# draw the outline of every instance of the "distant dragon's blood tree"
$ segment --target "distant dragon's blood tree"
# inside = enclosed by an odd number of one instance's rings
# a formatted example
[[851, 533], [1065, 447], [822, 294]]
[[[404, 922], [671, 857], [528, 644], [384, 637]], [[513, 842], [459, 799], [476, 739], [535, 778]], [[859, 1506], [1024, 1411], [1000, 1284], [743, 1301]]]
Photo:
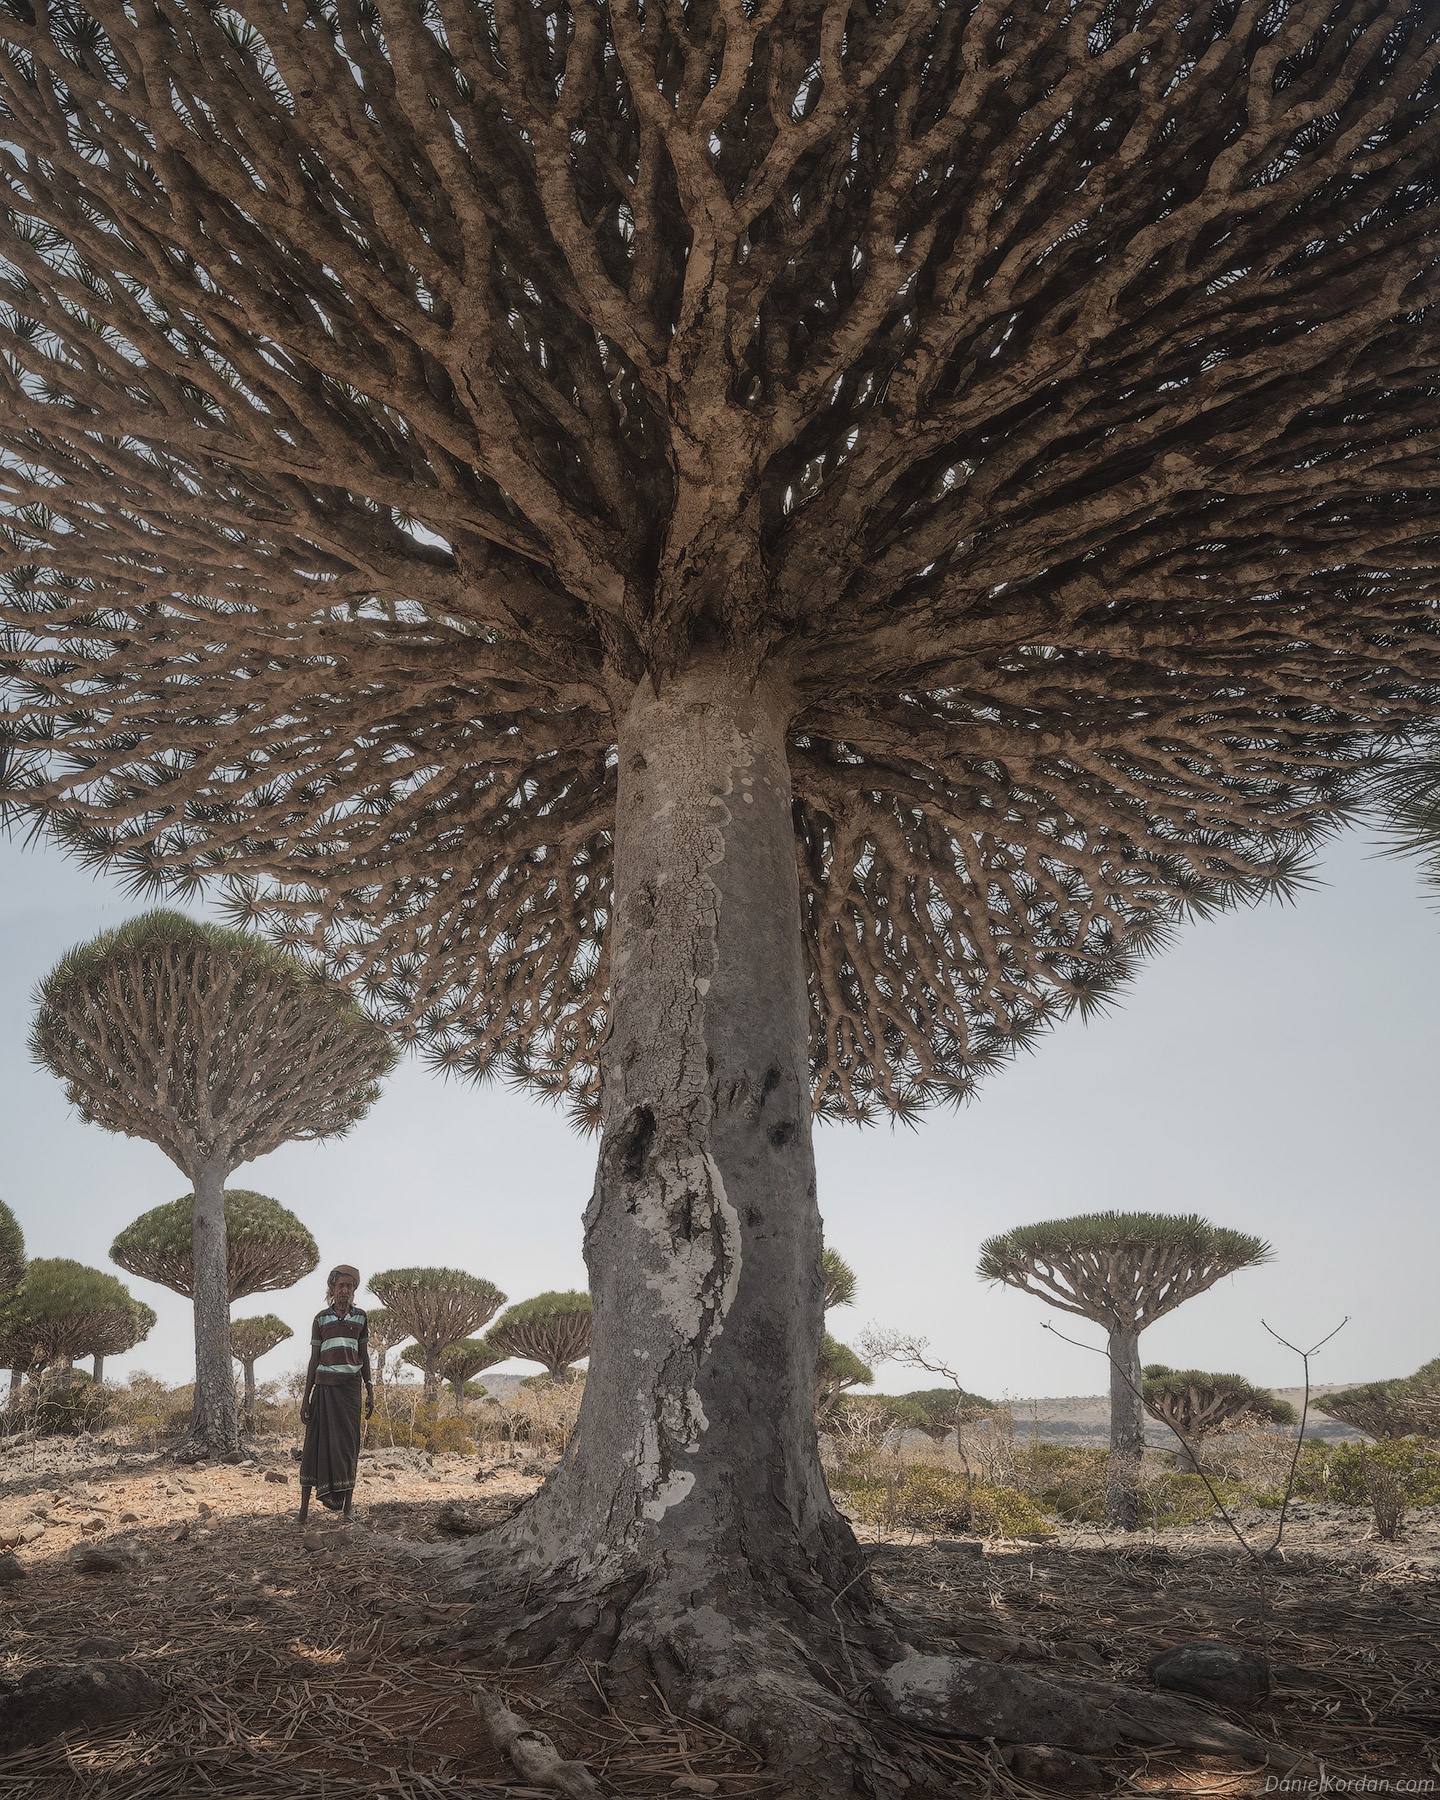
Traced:
[[503, 1356], [542, 1364], [555, 1382], [563, 1379], [570, 1367], [590, 1354], [592, 1303], [589, 1294], [573, 1290], [546, 1292], [508, 1307], [486, 1334], [487, 1341]]
[[1176, 1466], [1178, 1471], [1198, 1474], [1200, 1465], [1195, 1451], [1205, 1438], [1245, 1415], [1276, 1424], [1293, 1424], [1297, 1418], [1294, 1407], [1267, 1389], [1256, 1387], [1239, 1375], [1195, 1370], [1175, 1370], [1163, 1364], [1144, 1366], [1142, 1391], [1145, 1410], [1154, 1418], [1171, 1428], [1179, 1443]]
[[247, 1431], [255, 1430], [256, 1396], [254, 1365], [259, 1359], [293, 1336], [292, 1328], [276, 1315], [266, 1314], [231, 1320], [230, 1328], [231, 1357], [241, 1364], [243, 1373], [242, 1424]]
[[490, 1282], [461, 1270], [434, 1266], [383, 1271], [369, 1279], [369, 1289], [379, 1296], [405, 1334], [416, 1339], [416, 1354], [403, 1356], [424, 1371], [423, 1398], [426, 1403], [438, 1404], [442, 1362], [445, 1350], [487, 1324], [505, 1303], [506, 1296]]
[[387, 1377], [386, 1360], [390, 1352], [409, 1338], [410, 1334], [386, 1308], [366, 1308], [369, 1346], [372, 1358], [372, 1370], [376, 1388], [384, 1387]]
[[1328, 1416], [1379, 1441], [1413, 1435], [1440, 1437], [1440, 1358], [1429, 1361], [1409, 1377], [1367, 1384], [1316, 1398], [1315, 1405]]
[[109, 1357], [123, 1355], [135, 1348], [147, 1338], [157, 1321], [157, 1313], [144, 1302], [132, 1300], [128, 1311], [117, 1307], [102, 1321], [98, 1322], [82, 1353], [92, 1356], [92, 1378], [97, 1384], [103, 1382], [105, 1361]]
[[958, 1434], [961, 1427], [997, 1409], [996, 1402], [951, 1386], [910, 1392], [894, 1397], [894, 1404], [902, 1414], [905, 1427], [922, 1431], [939, 1445], [953, 1432]]
[[31, 1374], [44, 1372], [47, 1385], [69, 1385], [74, 1360], [95, 1354], [100, 1345], [128, 1334], [137, 1343], [154, 1322], [155, 1314], [148, 1308], [140, 1308], [123, 1284], [114, 1276], [67, 1258], [42, 1258], [29, 1261], [23, 1283], [5, 1308], [5, 1333], [29, 1350], [28, 1367]]
[[[438, 1373], [441, 1380], [450, 1386], [457, 1414], [463, 1411], [464, 1385], [485, 1369], [504, 1359], [504, 1353], [489, 1342], [488, 1338], [467, 1338], [446, 1347], [439, 1358]], [[401, 1359], [424, 1371], [426, 1355], [417, 1344], [401, 1352]]]
[[5, 1322], [5, 1304], [18, 1288], [23, 1278], [26, 1263], [23, 1232], [13, 1212], [4, 1202], [0, 1200], [0, 1366], [9, 1370], [9, 1391], [6, 1405], [14, 1405], [18, 1400], [21, 1382], [28, 1367], [28, 1352], [17, 1344], [10, 1348]]
[[[227, 1300], [229, 1304], [256, 1293], [290, 1288], [318, 1266], [319, 1252], [312, 1233], [294, 1213], [267, 1195], [248, 1190], [226, 1189], [223, 1194], [225, 1233]], [[187, 1194], [142, 1214], [118, 1234], [110, 1248], [110, 1259], [130, 1273], [164, 1286], [187, 1299], [195, 1299], [194, 1223], [195, 1195]]]
[[1110, 1370], [1110, 1449], [1107, 1479], [1106, 1520], [1121, 1529], [1135, 1530], [1139, 1522], [1139, 1479], [1145, 1444], [1143, 1376], [1138, 1343], [1144, 1328], [1224, 1277], [1270, 1259], [1270, 1247], [1257, 1237], [1215, 1226], [1194, 1215], [1104, 1212], [1036, 1224], [993, 1237], [982, 1245], [978, 1274], [983, 1280], [1011, 1285], [1060, 1309], [1100, 1324], [1107, 1332]]
[[817, 1359], [814, 1380], [813, 1404], [816, 1418], [823, 1421], [828, 1417], [840, 1395], [858, 1386], [870, 1386], [874, 1381], [873, 1371], [852, 1349], [836, 1340], [828, 1332], [823, 1334]]
[[827, 1311], [836, 1306], [853, 1304], [857, 1288], [857, 1279], [851, 1266], [833, 1249], [828, 1248], [822, 1253], [823, 1309]]
[[197, 1374], [192, 1423], [176, 1454], [233, 1455], [238, 1448], [238, 1420], [228, 1331], [230, 1291], [224, 1189], [232, 1170], [289, 1142], [340, 1136], [368, 1111], [397, 1055], [387, 1036], [339, 992], [284, 953], [252, 935], [161, 910], [137, 917], [68, 953], [41, 985], [31, 1040], [33, 1058], [59, 1077], [82, 1119], [156, 1144], [192, 1182], [190, 1260]]
[[958, 1097], [1066, 1009], [1099, 1002], [1179, 918], [1288, 887], [1309, 845], [1343, 812], [1369, 748], [1432, 715], [1440, 667], [1434, 321], [1440, 14], [1429, 0], [872, 0], [821, 5], [323, 4], [0, 0], [0, 598], [8, 797], [84, 856], [167, 891], [230, 877], [245, 915], [321, 948], [367, 1002], [449, 1066], [571, 1093], [604, 1126], [587, 1234], [595, 1350], [580, 1429], [557, 1475], [511, 1522], [456, 1552], [502, 1641], [568, 1669], [603, 1646], [614, 1689], [712, 1708], [820, 1792], [895, 1783], [841, 1692], [901, 1647], [822, 1480], [810, 1417], [823, 1302], [809, 1121]]

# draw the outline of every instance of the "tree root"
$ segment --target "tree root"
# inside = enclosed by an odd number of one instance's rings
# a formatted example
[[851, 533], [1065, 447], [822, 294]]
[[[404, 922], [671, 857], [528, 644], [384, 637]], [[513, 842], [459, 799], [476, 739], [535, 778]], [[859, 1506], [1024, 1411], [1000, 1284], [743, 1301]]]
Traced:
[[522, 1779], [548, 1788], [570, 1800], [607, 1800], [615, 1791], [598, 1780], [582, 1762], [561, 1758], [549, 1736], [530, 1726], [495, 1695], [481, 1685], [473, 1695], [473, 1703], [495, 1747], [508, 1757]]

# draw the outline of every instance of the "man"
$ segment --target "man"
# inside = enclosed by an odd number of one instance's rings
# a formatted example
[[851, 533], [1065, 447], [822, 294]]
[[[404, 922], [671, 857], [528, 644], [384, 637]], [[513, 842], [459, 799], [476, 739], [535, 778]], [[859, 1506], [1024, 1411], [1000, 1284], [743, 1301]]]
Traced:
[[366, 1394], [364, 1417], [373, 1415], [374, 1400], [366, 1314], [351, 1304], [359, 1284], [359, 1271], [350, 1265], [336, 1265], [327, 1279], [327, 1307], [314, 1317], [311, 1347], [300, 1417], [306, 1428], [300, 1471], [301, 1491], [299, 1522], [306, 1523], [312, 1489], [327, 1509], [342, 1512], [343, 1520], [349, 1520], [358, 1465], [361, 1434], [361, 1382]]

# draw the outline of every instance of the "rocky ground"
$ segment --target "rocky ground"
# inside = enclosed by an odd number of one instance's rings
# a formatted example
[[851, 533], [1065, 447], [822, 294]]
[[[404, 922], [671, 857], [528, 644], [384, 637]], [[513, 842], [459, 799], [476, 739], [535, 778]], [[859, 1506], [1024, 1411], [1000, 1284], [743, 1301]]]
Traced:
[[[289, 1443], [272, 1439], [240, 1466], [178, 1468], [161, 1457], [106, 1443], [56, 1441], [0, 1451], [0, 1668], [0, 1793], [8, 1800], [122, 1800], [202, 1794], [259, 1800], [470, 1800], [535, 1794], [490, 1747], [471, 1700], [484, 1668], [449, 1635], [462, 1610], [435, 1591], [407, 1546], [501, 1517], [538, 1484], [535, 1465], [489, 1464], [477, 1483], [475, 1460], [395, 1451], [365, 1456], [355, 1522], [347, 1529], [316, 1508], [306, 1532], [295, 1525], [298, 1490]], [[1149, 1683], [1145, 1665], [1165, 1647], [1209, 1637], [1269, 1654], [1273, 1693], [1246, 1715], [1252, 1730], [1310, 1760], [1305, 1774], [1413, 1794], [1440, 1780], [1440, 1519], [1416, 1513], [1398, 1545], [1370, 1543], [1363, 1514], [1308, 1504], [1294, 1508], [1280, 1553], [1255, 1560], [1220, 1526], [1206, 1524], [1126, 1540], [1085, 1527], [1039, 1544], [876, 1541], [875, 1576], [926, 1652], [975, 1655], [1042, 1673]], [[539, 1719], [569, 1754], [581, 1754], [624, 1795], [781, 1796], [744, 1748], [707, 1727], [670, 1717], [623, 1719], [599, 1706], [586, 1720]], [[1259, 1772], [1227, 1758], [1151, 1753], [1104, 1762], [1106, 1785], [1149, 1794], [1261, 1794], [1286, 1775], [1279, 1761]], [[993, 1748], [953, 1741], [929, 1745], [951, 1794], [1016, 1796], [1054, 1791], [1008, 1767]], [[1274, 1535], [1274, 1514], [1251, 1512], [1238, 1521], [1257, 1550]], [[506, 1681], [513, 1705], [525, 1709], [524, 1682]]]

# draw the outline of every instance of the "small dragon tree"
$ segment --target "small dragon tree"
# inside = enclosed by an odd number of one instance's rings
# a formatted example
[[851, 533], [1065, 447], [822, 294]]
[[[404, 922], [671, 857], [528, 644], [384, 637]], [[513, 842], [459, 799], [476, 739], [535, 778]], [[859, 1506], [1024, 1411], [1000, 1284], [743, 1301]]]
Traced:
[[8, 1404], [12, 1405], [18, 1402], [20, 1383], [28, 1366], [28, 1352], [23, 1352], [18, 1341], [10, 1347], [4, 1320], [5, 1304], [21, 1284], [26, 1264], [23, 1233], [13, 1211], [0, 1200], [0, 1365], [9, 1370], [10, 1380]]
[[230, 1327], [231, 1354], [233, 1359], [241, 1364], [243, 1371], [242, 1422], [245, 1430], [253, 1431], [255, 1426], [255, 1362], [293, 1335], [292, 1329], [276, 1315], [266, 1314], [232, 1320]]
[[1315, 1403], [1320, 1411], [1378, 1441], [1413, 1435], [1440, 1436], [1440, 1357], [1427, 1363], [1410, 1376], [1367, 1384], [1319, 1397]]
[[[248, 1190], [226, 1189], [223, 1195], [228, 1305], [255, 1293], [289, 1288], [317, 1266], [320, 1254], [312, 1234], [295, 1214], [269, 1196]], [[195, 1195], [191, 1193], [144, 1213], [118, 1234], [110, 1248], [110, 1259], [131, 1273], [159, 1284], [190, 1300], [195, 1298], [194, 1218]]]
[[435, 1266], [384, 1271], [372, 1277], [369, 1284], [408, 1336], [416, 1339], [415, 1354], [404, 1358], [419, 1365], [424, 1373], [423, 1400], [428, 1403], [438, 1403], [442, 1361], [445, 1350], [487, 1324], [505, 1303], [506, 1296], [490, 1282], [460, 1270]]
[[982, 1245], [978, 1273], [983, 1280], [1011, 1285], [1058, 1308], [1100, 1324], [1108, 1334], [1111, 1419], [1106, 1511], [1109, 1524], [1133, 1531], [1139, 1523], [1139, 1478], [1145, 1443], [1143, 1381], [1138, 1342], [1144, 1328], [1227, 1275], [1270, 1259], [1271, 1249], [1258, 1237], [1214, 1226], [1195, 1215], [1104, 1212], [1035, 1224], [993, 1237]]
[[82, 1119], [156, 1144], [193, 1183], [191, 1255], [197, 1381], [191, 1427], [178, 1454], [233, 1455], [238, 1448], [238, 1424], [229, 1339], [230, 1288], [224, 1191], [230, 1171], [291, 1141], [340, 1136], [368, 1111], [397, 1056], [391, 1041], [355, 1005], [284, 952], [245, 932], [199, 922], [171, 910], [139, 916], [68, 953], [41, 985], [31, 1041], [32, 1055], [60, 1078]]
[[553, 1381], [561, 1381], [570, 1367], [590, 1354], [592, 1303], [589, 1294], [572, 1290], [546, 1292], [508, 1307], [487, 1333], [487, 1340], [505, 1359], [514, 1358], [543, 1364]]
[[870, 1386], [874, 1381], [873, 1371], [851, 1348], [839, 1342], [827, 1332], [822, 1335], [814, 1381], [814, 1406], [816, 1418], [823, 1421], [828, 1417], [840, 1395], [858, 1386]]
[[1198, 1473], [1200, 1467], [1195, 1448], [1202, 1440], [1241, 1416], [1251, 1416], [1276, 1424], [1293, 1424], [1298, 1417], [1292, 1404], [1276, 1397], [1269, 1389], [1255, 1387], [1240, 1375], [1193, 1370], [1176, 1370], [1160, 1363], [1144, 1366], [1142, 1391], [1145, 1410], [1155, 1419], [1170, 1427], [1179, 1441], [1176, 1467], [1181, 1472]]
[[145, 1340], [157, 1321], [157, 1313], [145, 1303], [134, 1300], [128, 1317], [120, 1308], [114, 1311], [108, 1328], [97, 1328], [93, 1340], [83, 1353], [92, 1355], [92, 1378], [97, 1383], [103, 1382], [106, 1357], [123, 1355]]
[[[504, 1354], [491, 1344], [488, 1338], [467, 1338], [446, 1347], [440, 1357], [438, 1366], [440, 1378], [450, 1386], [457, 1413], [462, 1412], [465, 1384], [485, 1369], [504, 1359]], [[401, 1352], [401, 1359], [418, 1368], [424, 1369], [424, 1355], [419, 1345], [413, 1345]]]
[[5, 1332], [15, 1345], [27, 1347], [30, 1371], [44, 1370], [54, 1385], [67, 1384], [75, 1358], [95, 1353], [99, 1345], [128, 1336], [132, 1345], [145, 1335], [156, 1316], [148, 1307], [141, 1309], [122, 1283], [114, 1276], [67, 1258], [46, 1258], [29, 1261], [22, 1284], [6, 1305]]
[[387, 1308], [366, 1309], [369, 1344], [372, 1358], [372, 1370], [376, 1388], [384, 1387], [387, 1376], [386, 1358], [394, 1348], [407, 1340], [410, 1334]]
[[857, 1279], [851, 1266], [833, 1249], [826, 1248], [822, 1254], [823, 1292], [823, 1308], [827, 1311], [836, 1306], [853, 1304], [857, 1286]]
[[893, 1402], [905, 1428], [920, 1430], [940, 1444], [952, 1432], [958, 1433], [961, 1426], [997, 1409], [997, 1402], [952, 1386], [908, 1392], [894, 1397]]

